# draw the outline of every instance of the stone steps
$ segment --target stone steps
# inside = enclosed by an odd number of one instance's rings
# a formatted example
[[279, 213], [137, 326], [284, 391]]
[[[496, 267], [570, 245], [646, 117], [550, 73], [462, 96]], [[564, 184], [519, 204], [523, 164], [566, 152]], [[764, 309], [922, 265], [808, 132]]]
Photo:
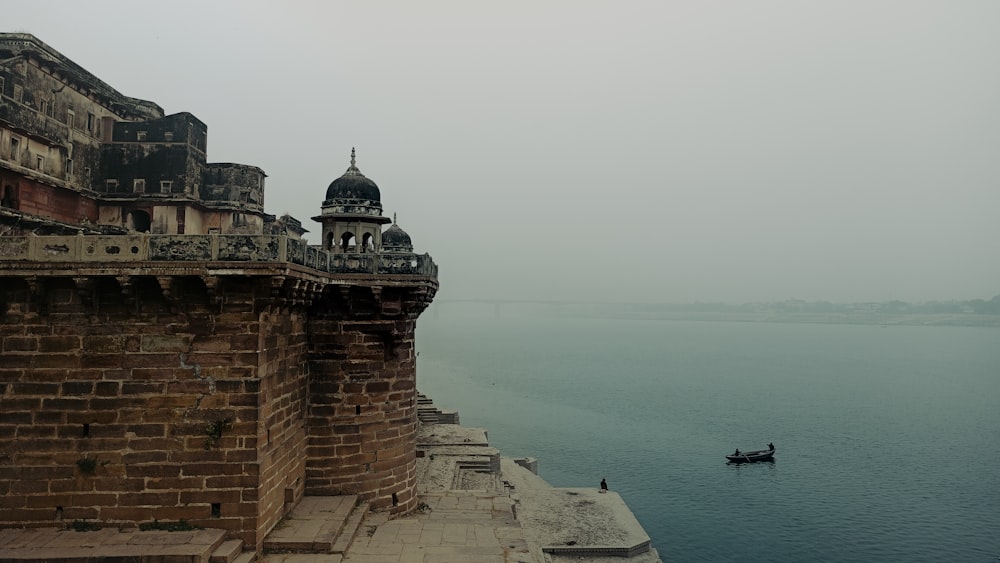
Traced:
[[229, 540], [222, 543], [210, 556], [209, 563], [232, 563], [242, 554], [243, 548], [243, 540]]
[[370, 503], [366, 501], [361, 503], [353, 509], [348, 519], [345, 523], [336, 540], [331, 550], [332, 553], [341, 554], [345, 554], [356, 536], [359, 528], [370, 508]]
[[366, 502], [358, 503], [357, 495], [344, 495], [342, 496], [304, 496], [299, 503], [265, 539], [264, 548], [266, 553], [334, 553], [336, 549], [341, 549], [340, 553], [347, 549], [353, 539], [359, 525], [370, 504]]

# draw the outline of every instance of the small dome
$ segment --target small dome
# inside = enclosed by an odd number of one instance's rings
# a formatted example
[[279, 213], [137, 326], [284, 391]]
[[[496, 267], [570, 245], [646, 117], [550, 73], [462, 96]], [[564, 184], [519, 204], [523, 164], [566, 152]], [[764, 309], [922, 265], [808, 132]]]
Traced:
[[392, 252], [412, 252], [413, 248], [410, 236], [395, 223], [382, 233], [381, 246], [383, 251]]
[[334, 180], [329, 186], [326, 193], [326, 202], [341, 199], [368, 200], [380, 203], [380, 191], [377, 185], [361, 173], [355, 163], [355, 151], [352, 147], [350, 166], [342, 176]]

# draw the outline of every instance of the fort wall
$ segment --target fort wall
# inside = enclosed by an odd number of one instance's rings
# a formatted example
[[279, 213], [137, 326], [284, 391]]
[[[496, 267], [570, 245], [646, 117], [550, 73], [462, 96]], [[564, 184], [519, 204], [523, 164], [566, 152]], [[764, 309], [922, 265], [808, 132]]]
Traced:
[[251, 165], [206, 162], [207, 126], [190, 113], [165, 116], [157, 105], [123, 96], [29, 34], [0, 34], [0, 181], [0, 528], [82, 525], [129, 528], [158, 522], [221, 529], [260, 552], [265, 536], [306, 495], [355, 494], [360, 508], [404, 513], [415, 508], [416, 409], [414, 340], [415, 320], [437, 293], [437, 267], [429, 255], [415, 255], [409, 236], [395, 223], [386, 232], [391, 245], [381, 248], [382, 210], [379, 188], [358, 170], [353, 149], [349, 169], [327, 187], [319, 220], [326, 230], [345, 225], [343, 248], [308, 245], [301, 222], [288, 216], [278, 219], [263, 212], [265, 171]]

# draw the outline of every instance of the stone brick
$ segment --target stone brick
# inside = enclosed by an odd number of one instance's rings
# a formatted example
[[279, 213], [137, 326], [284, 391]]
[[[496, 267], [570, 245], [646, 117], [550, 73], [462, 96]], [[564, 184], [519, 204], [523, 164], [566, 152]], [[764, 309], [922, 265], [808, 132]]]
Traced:
[[121, 389], [121, 383], [114, 381], [98, 381], [95, 386], [95, 395], [102, 397], [117, 396]]
[[38, 351], [38, 340], [33, 337], [10, 336], [2, 339], [2, 351], [6, 353], [17, 352], [34, 352]]
[[205, 477], [182, 477], [180, 478], [150, 478], [146, 480], [146, 487], [150, 490], [164, 489], [177, 490], [196, 490], [205, 488]]
[[140, 350], [143, 352], [173, 352], [184, 353], [189, 351], [191, 347], [192, 335], [143, 335], [140, 339]]
[[81, 364], [79, 355], [63, 354], [36, 354], [33, 359], [33, 368], [40, 369], [55, 369], [59, 368], [68, 369], [79, 369]]
[[[22, 383], [12, 383], [11, 388], [14, 395], [27, 395], [48, 396], [53, 397], [58, 395], [60, 386], [58, 383], [49, 383], [26, 382]], [[4, 406], [7, 407], [6, 401]]]
[[18, 368], [31, 368], [35, 366], [33, 361], [36, 356], [32, 353], [10, 353], [4, 352], [2, 367], [7, 370]]
[[85, 395], [93, 393], [94, 386], [94, 382], [87, 382], [74, 381], [70, 382], [66, 382], [62, 383], [61, 388], [62, 395]]
[[165, 491], [163, 492], [150, 492], [128, 493], [118, 495], [117, 501], [119, 506], [151, 506], [176, 505], [180, 494], [176, 491]]
[[81, 369], [103, 369], [119, 367], [122, 363], [122, 354], [102, 354], [86, 353], [81, 355], [80, 360], [80, 365]]
[[195, 519], [211, 517], [211, 505], [189, 505], [187, 506], [161, 506], [153, 508], [153, 519], [166, 522], [169, 521], [178, 521], [182, 520], [191, 521]]
[[220, 490], [206, 489], [197, 491], [181, 491], [179, 496], [181, 504], [216, 503], [240, 503], [241, 493], [239, 490]]
[[207, 488], [214, 489], [237, 488], [247, 488], [254, 487], [258, 484], [258, 480], [256, 476], [244, 475], [226, 475], [228, 476], [211, 477], [205, 478], [205, 484]]
[[113, 506], [111, 507], [101, 507], [99, 510], [99, 519], [104, 521], [141, 522], [153, 521], [153, 509], [148, 507], [123, 507]]
[[165, 383], [159, 382], [155, 383], [149, 382], [137, 382], [130, 381], [121, 383], [121, 395], [147, 394], [162, 393], [165, 389]]
[[121, 335], [106, 336], [101, 335], [99, 336], [88, 336], [84, 337], [82, 347], [86, 352], [96, 354], [110, 354], [115, 353], [119, 355], [125, 350], [125, 337]]
[[146, 404], [150, 408], [160, 408], [164, 407], [171, 408], [181, 408], [194, 406], [197, 402], [198, 397], [183, 395], [165, 395], [163, 396], [153, 396], [148, 398]]
[[[155, 370], [162, 370], [166, 366], [179, 366], [180, 359], [178, 354], [174, 353], [131, 353], [124, 356], [122, 363], [123, 367], [130, 369], [137, 370], [143, 368], [149, 368]], [[152, 377], [142, 377], [147, 378], [152, 379]]]
[[81, 346], [81, 339], [77, 336], [43, 336], [38, 339], [38, 345], [37, 352], [42, 354], [55, 353], [60, 354], [79, 350]]
[[45, 398], [42, 402], [42, 408], [51, 410], [74, 411], [78, 411], [87, 410], [90, 406], [89, 400], [82, 398], [72, 398], [63, 397], [59, 398]]
[[117, 422], [119, 413], [114, 410], [94, 410], [92, 406], [90, 410], [67, 412], [66, 419], [68, 423], [77, 425], [88, 424], [111, 424]]

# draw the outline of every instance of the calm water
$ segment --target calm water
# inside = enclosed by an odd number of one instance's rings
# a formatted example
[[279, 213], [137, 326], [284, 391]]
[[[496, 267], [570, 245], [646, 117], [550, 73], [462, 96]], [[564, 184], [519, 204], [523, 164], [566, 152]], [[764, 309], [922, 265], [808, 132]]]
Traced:
[[[1000, 330], [984, 328], [785, 324], [584, 319], [461, 317], [444, 312], [437, 318], [427, 313], [418, 323], [418, 386], [442, 408], [459, 409], [463, 425], [486, 427], [492, 443], [506, 455], [539, 457], [541, 476], [555, 486], [597, 486], [602, 476], [625, 498], [666, 561], [998, 561], [1000, 540]], [[778, 447], [774, 464], [728, 465], [723, 456], [738, 447], [744, 450], [763, 448], [770, 440]]]

